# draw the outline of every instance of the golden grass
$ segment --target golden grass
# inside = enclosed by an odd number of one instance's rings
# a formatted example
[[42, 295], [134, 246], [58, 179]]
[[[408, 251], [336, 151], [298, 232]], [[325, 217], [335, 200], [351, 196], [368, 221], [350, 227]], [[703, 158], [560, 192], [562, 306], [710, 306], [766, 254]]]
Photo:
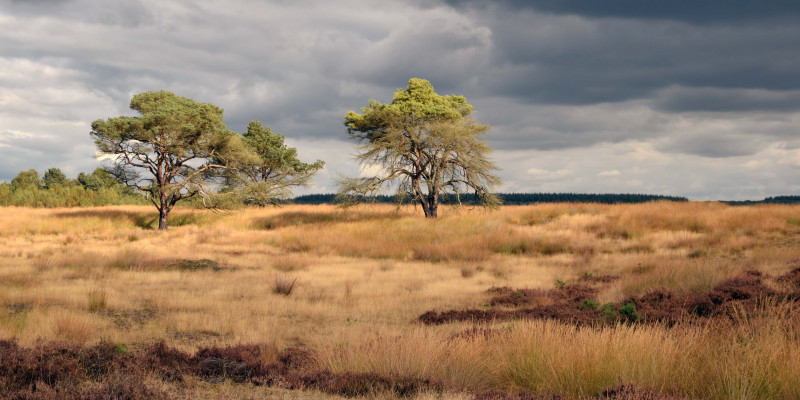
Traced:
[[[685, 326], [669, 329], [657, 326], [577, 328], [553, 322], [529, 321], [494, 325], [502, 334], [487, 338], [451, 339], [465, 324], [424, 327], [413, 322], [423, 311], [482, 307], [488, 287], [551, 288], [556, 281], [573, 282], [585, 274], [621, 276], [599, 295], [600, 302], [616, 301], [664, 286], [679, 293], [706, 290], [744, 270], [755, 268], [775, 276], [796, 267], [800, 256], [798, 207], [775, 205], [731, 207], [716, 203], [650, 203], [637, 205], [552, 204], [509, 207], [494, 212], [448, 209], [440, 220], [426, 221], [412, 207], [368, 206], [344, 211], [331, 206], [294, 206], [221, 213], [177, 208], [169, 232], [152, 230], [155, 213], [148, 207], [106, 207], [90, 209], [0, 208], [0, 335], [31, 346], [38, 340], [64, 340], [87, 344], [107, 339], [135, 348], [160, 340], [187, 350], [210, 344], [260, 343], [277, 348], [304, 346], [318, 350], [318, 365], [338, 371], [367, 371], [442, 379], [477, 390], [491, 388], [526, 389], [575, 397], [593, 393], [622, 379], [665, 391], [708, 398], [800, 398], [800, 332], [797, 321], [776, 304], [766, 306], [762, 316], [744, 316], [732, 326]], [[289, 296], [274, 293], [276, 278], [297, 280]], [[210, 260], [221, 269], [179, 267], [184, 260]]]

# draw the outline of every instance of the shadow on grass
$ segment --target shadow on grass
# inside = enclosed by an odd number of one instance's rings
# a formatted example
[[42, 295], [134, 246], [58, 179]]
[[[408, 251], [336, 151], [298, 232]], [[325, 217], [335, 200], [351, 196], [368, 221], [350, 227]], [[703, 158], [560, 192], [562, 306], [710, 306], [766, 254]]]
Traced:
[[395, 211], [383, 211], [385, 212], [370, 211], [340, 210], [342, 211], [322, 212], [313, 212], [297, 211], [281, 213], [277, 215], [255, 220], [253, 224], [255, 228], [270, 230], [290, 226], [313, 224], [327, 224], [389, 220], [400, 219], [403, 215]]
[[[59, 212], [54, 215], [58, 218], [93, 218], [104, 219], [145, 229], [152, 230], [156, 229], [158, 225], [158, 215], [156, 211], [138, 211], [107, 209], [84, 209], [80, 210]], [[194, 224], [199, 221], [199, 216], [193, 212], [184, 212], [182, 213], [171, 213], [169, 216], [169, 227], [182, 226]]]

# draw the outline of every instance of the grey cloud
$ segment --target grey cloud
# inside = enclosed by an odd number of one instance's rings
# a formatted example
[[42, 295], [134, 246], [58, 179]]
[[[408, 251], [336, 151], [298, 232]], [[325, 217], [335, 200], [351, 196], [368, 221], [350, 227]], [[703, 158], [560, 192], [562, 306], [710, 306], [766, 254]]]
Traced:
[[715, 158], [731, 157], [752, 155], [765, 148], [768, 144], [763, 142], [762, 138], [744, 135], [701, 135], [671, 137], [655, 147], [662, 151], [683, 153]]
[[[500, 0], [492, 3], [513, 9], [534, 9], [538, 11], [557, 14], [578, 15], [588, 17], [675, 20], [697, 23], [708, 23], [780, 18], [800, 15], [800, 6], [796, 1], [786, 0], [763, 2], [744, 0], [729, 0], [722, 2], [711, 0], [683, 0], [661, 1], [621, 0], [600, 1], [588, 0]], [[491, 3], [475, 0], [446, 0], [445, 2], [456, 7], [483, 7]]]
[[87, 0], [0, 0], [0, 11], [5, 11], [10, 14], [36, 18], [45, 16], [50, 17], [64, 18], [76, 21], [96, 23], [109, 26], [133, 27], [150, 24], [154, 22], [153, 16], [139, 0], [104, 0], [99, 2]]
[[656, 94], [654, 102], [657, 108], [671, 112], [733, 112], [754, 111], [787, 112], [800, 111], [800, 91], [775, 91], [763, 89], [726, 89], [702, 87], [670, 87]]
[[494, 68], [482, 82], [491, 94], [515, 95], [520, 101], [535, 103], [589, 104], [651, 97], [653, 91], [674, 85], [781, 90], [800, 89], [800, 78], [795, 67], [800, 61], [794, 38], [800, 37], [800, 26], [795, 22], [754, 24], [739, 27], [730, 25], [694, 26], [672, 21], [608, 20], [588, 19], [571, 16], [551, 16], [529, 11], [512, 12], [500, 9], [481, 17], [492, 30]]

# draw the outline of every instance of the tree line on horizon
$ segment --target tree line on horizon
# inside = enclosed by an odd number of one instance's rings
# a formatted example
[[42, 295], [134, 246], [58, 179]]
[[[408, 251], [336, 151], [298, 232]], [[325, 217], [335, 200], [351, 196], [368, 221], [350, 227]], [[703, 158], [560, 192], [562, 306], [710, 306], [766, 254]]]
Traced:
[[[542, 203], [587, 203], [610, 204], [630, 204], [660, 201], [687, 202], [689, 198], [677, 196], [646, 194], [611, 193], [596, 194], [585, 193], [492, 193], [505, 205], [524, 205]], [[347, 201], [342, 199], [336, 194], [308, 194], [295, 197], [292, 201], [293, 204], [305, 204], [309, 205], [324, 204], [337, 204]], [[475, 205], [479, 204], [474, 197], [463, 195], [460, 199], [451, 194], [443, 194], [440, 199], [441, 204], [450, 204]], [[369, 197], [358, 199], [359, 202], [393, 204], [398, 202], [397, 196], [385, 195], [376, 195]]]
[[[0, 183], [0, 206], [36, 207], [41, 208], [76, 207], [86, 207], [116, 205], [144, 205], [149, 203], [145, 196], [122, 184], [102, 168], [97, 168], [91, 173], [80, 172], [76, 179], [70, 179], [58, 168], [50, 168], [41, 175], [34, 169], [23, 171], [9, 182]], [[585, 203], [608, 204], [633, 204], [657, 201], [688, 202], [688, 198], [680, 196], [628, 193], [493, 193], [504, 205], [524, 205], [542, 203]], [[270, 204], [279, 205], [298, 204], [303, 205], [340, 204], [348, 200], [335, 193], [320, 193], [273, 199]], [[761, 200], [725, 201], [720, 202], [730, 205], [786, 204], [800, 204], [800, 196], [786, 195], [767, 197]], [[389, 204], [399, 203], [396, 195], [375, 195], [355, 199], [355, 202]], [[459, 200], [453, 194], [445, 194], [440, 197], [441, 204], [459, 204]], [[460, 203], [464, 205], [476, 205], [475, 197], [461, 196]], [[243, 204], [259, 206], [265, 205], [255, 201], [250, 201]], [[188, 204], [203, 205], [195, 201]]]
[[47, 208], [70, 207], [82, 207], [132, 204], [139, 205], [148, 203], [146, 198], [118, 181], [101, 167], [90, 173], [80, 172], [76, 179], [68, 179], [64, 173], [58, 168], [50, 168], [41, 176], [34, 168], [21, 172], [8, 183], [0, 183], [0, 205], [6, 206], [42, 207]]

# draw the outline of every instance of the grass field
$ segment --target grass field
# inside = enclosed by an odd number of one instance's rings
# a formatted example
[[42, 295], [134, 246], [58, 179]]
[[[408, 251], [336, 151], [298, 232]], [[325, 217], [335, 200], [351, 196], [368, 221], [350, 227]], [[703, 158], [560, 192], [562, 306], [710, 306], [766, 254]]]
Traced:
[[[411, 378], [442, 383], [414, 393], [411, 398], [467, 399], [495, 389], [510, 393], [559, 394], [569, 399], [599, 395], [605, 388], [630, 383], [662, 396], [722, 399], [800, 399], [800, 313], [795, 303], [800, 287], [792, 272], [800, 267], [800, 206], [740, 206], [693, 202], [628, 205], [562, 204], [505, 207], [497, 211], [449, 209], [437, 220], [425, 220], [416, 209], [369, 205], [346, 210], [330, 206], [292, 206], [221, 213], [191, 209], [176, 209], [168, 232], [152, 230], [157, 214], [149, 207], [113, 207], [78, 209], [0, 208], [0, 339], [14, 339], [20, 347], [34, 349], [56, 341], [86, 347], [111, 343], [137, 355], [158, 342], [191, 355], [198, 348], [256, 344], [262, 363], [276, 362], [287, 349], [303, 349], [310, 354], [299, 369], [334, 373], [373, 373], [380, 377]], [[297, 386], [276, 384], [264, 386], [188, 378], [178, 385], [149, 376], [148, 384], [176, 398], [339, 398], [329, 393], [286, 390]], [[662, 318], [642, 307], [657, 289], [684, 314]], [[418, 318], [425, 313], [451, 311], [482, 317], [456, 319], [428, 324]], [[711, 310], [704, 314], [686, 305], [702, 294]], [[376, 390], [369, 398], [396, 398], [399, 393]], [[512, 301], [496, 298], [492, 288], [505, 288]], [[561, 294], [586, 289], [585, 299]], [[505, 394], [487, 394], [483, 398], [518, 398]], [[637, 305], [637, 311], [623, 311], [626, 304]], [[752, 290], [738, 284], [745, 281], [757, 286]], [[609, 315], [600, 305], [614, 306]]]

